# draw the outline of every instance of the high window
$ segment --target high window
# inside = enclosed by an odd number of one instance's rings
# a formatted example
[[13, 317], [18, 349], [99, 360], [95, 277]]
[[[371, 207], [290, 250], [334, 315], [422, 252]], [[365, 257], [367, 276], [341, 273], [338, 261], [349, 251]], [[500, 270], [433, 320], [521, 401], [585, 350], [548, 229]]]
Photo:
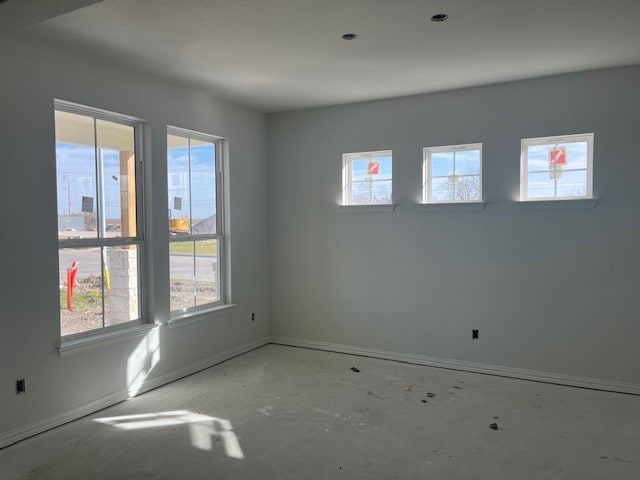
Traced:
[[388, 204], [392, 204], [392, 151], [381, 151], [343, 154], [343, 205]]
[[170, 127], [167, 138], [169, 239], [170, 265], [170, 309], [174, 317], [225, 303], [224, 262], [223, 181], [222, 138]]
[[424, 183], [423, 194], [424, 203], [482, 202], [482, 144], [468, 144], [450, 146], [430, 147], [424, 148], [423, 179]]
[[563, 200], [593, 198], [592, 178], [593, 148], [593, 134], [576, 135], [523, 139], [521, 143], [521, 187], [520, 196], [522, 201], [533, 200]]
[[141, 123], [136, 119], [56, 100], [55, 110], [57, 201], [59, 250], [60, 330], [62, 337], [82, 336], [97, 330], [110, 329], [133, 322], [140, 322], [142, 317], [141, 298], [142, 286], [141, 263], [144, 245], [141, 208], [142, 202]]

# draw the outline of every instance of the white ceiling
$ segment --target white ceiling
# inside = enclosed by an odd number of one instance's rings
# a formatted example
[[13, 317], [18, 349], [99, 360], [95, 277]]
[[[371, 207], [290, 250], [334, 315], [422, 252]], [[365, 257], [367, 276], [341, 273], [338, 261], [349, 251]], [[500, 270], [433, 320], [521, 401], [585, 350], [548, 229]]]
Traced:
[[58, 0], [54, 1], [48, 0], [0, 0], [0, 36], [7, 34], [25, 27], [77, 9], [102, 0]]
[[[640, 64], [640, 0], [232, 0], [107, 0], [42, 23], [34, 30], [104, 56], [113, 57], [151, 72], [212, 89], [217, 94], [267, 112], [273, 112], [435, 91], [611, 66]], [[442, 12], [449, 14], [449, 20], [441, 24], [428, 21], [433, 14]], [[360, 38], [349, 42], [340, 38], [346, 32], [358, 33]]]

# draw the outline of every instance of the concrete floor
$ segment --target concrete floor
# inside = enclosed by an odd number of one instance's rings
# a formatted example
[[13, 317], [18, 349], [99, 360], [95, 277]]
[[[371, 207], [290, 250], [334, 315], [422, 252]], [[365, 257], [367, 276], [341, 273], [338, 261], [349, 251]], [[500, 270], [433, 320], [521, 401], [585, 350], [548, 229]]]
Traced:
[[[281, 346], [269, 345], [184, 379], [0, 451], [0, 479], [58, 479], [63, 480], [88, 479], [296, 479], [528, 479], [640, 479], [640, 397], [571, 388]], [[495, 421], [498, 431], [488, 428]]]

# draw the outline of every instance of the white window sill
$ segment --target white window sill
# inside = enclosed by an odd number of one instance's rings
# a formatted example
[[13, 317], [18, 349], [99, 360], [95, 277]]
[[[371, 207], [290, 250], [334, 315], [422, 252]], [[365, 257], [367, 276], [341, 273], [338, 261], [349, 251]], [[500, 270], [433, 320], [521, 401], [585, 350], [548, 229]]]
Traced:
[[395, 208], [395, 204], [368, 204], [364, 205], [341, 205], [337, 207], [337, 213], [356, 213], [379, 212], [393, 212]]
[[62, 341], [58, 351], [60, 357], [64, 357], [72, 355], [129, 339], [144, 336], [153, 330], [160, 327], [156, 324], [141, 324], [133, 327], [114, 330], [107, 332], [98, 333], [90, 336], [66, 341]]
[[419, 204], [419, 207], [422, 212], [431, 212], [454, 211], [484, 211], [486, 206], [486, 202], [453, 202], [449, 203], [429, 203]]
[[234, 304], [225, 304], [201, 310], [190, 312], [177, 314], [169, 319], [167, 322], [168, 328], [173, 328], [182, 326], [214, 317], [229, 313], [231, 311], [238, 305]]
[[595, 208], [598, 200], [597, 198], [592, 198], [590, 199], [550, 200], [542, 200], [538, 201], [536, 200], [520, 201], [516, 202], [516, 205], [519, 210], [542, 210], [565, 209], [590, 209]]

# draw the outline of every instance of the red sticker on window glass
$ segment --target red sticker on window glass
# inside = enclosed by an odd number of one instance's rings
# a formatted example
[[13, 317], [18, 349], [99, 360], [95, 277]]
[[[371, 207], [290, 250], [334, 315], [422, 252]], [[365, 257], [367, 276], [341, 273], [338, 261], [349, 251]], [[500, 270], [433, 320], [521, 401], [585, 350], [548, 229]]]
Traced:
[[566, 147], [559, 147], [550, 149], [549, 154], [549, 162], [550, 166], [557, 165], [566, 165]]

